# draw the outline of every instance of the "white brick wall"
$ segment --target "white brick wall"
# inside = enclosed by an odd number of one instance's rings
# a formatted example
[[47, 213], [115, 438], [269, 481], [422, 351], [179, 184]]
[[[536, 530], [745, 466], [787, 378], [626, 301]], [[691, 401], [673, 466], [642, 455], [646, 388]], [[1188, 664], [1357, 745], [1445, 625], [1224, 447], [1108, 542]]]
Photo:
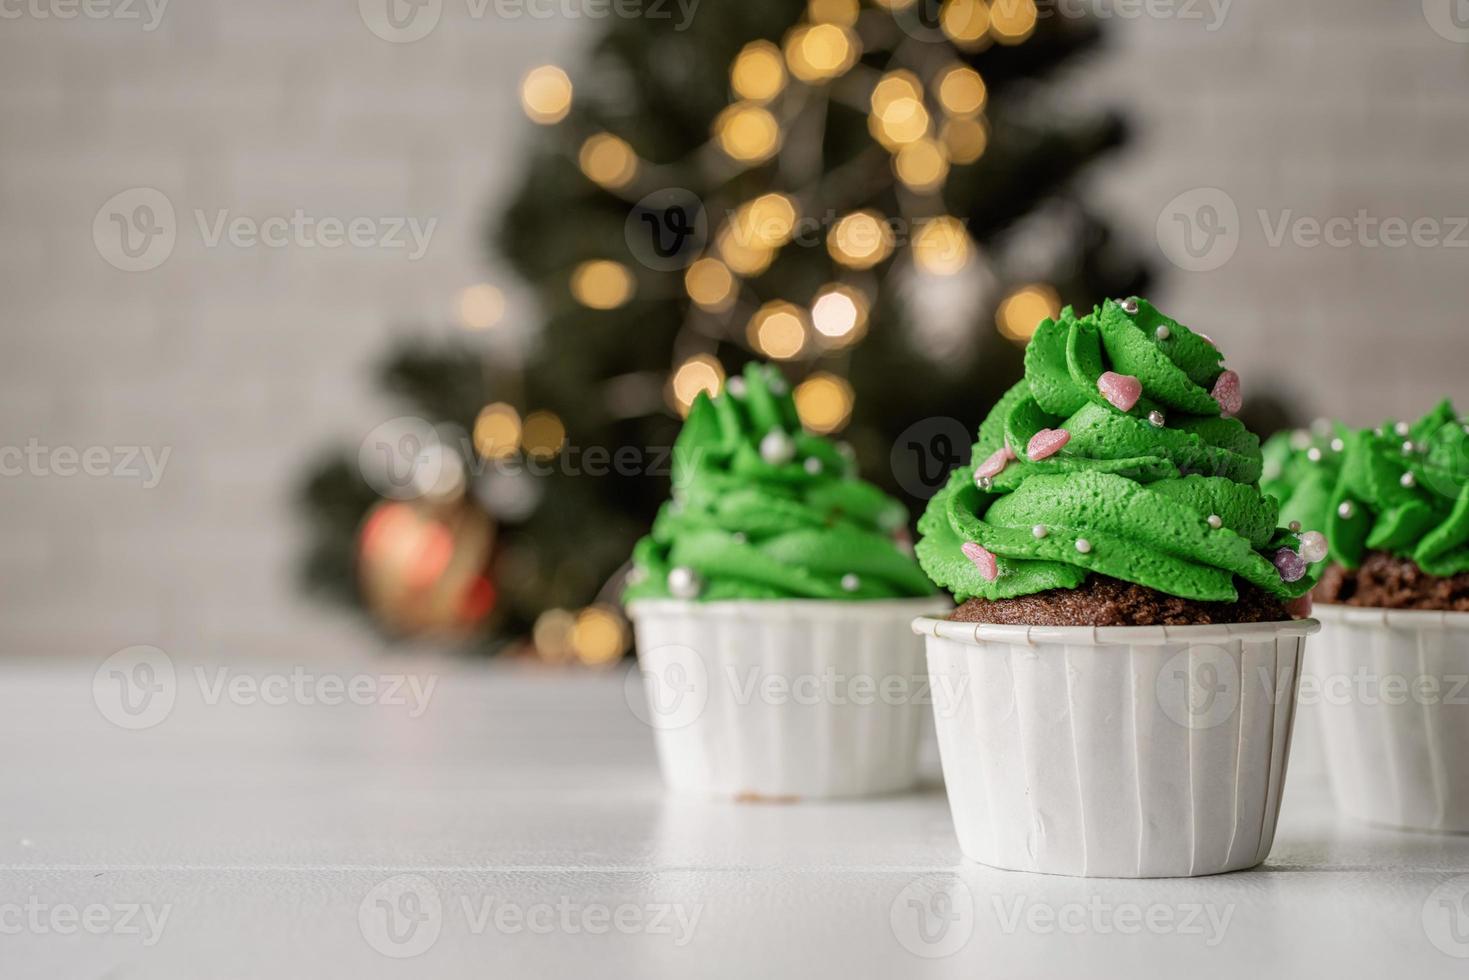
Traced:
[[[142, 642], [197, 656], [297, 655], [308, 646], [349, 652], [370, 640], [295, 596], [290, 573], [299, 543], [287, 493], [309, 451], [336, 437], [353, 440], [387, 411], [363, 371], [394, 330], [416, 322], [440, 330], [456, 289], [486, 275], [479, 240], [486, 209], [514, 178], [527, 128], [518, 111], [513, 82], [531, 64], [569, 58], [585, 23], [473, 20], [452, 0], [435, 32], [414, 44], [388, 44], [366, 30], [352, 0], [172, 0], [157, 31], [119, 21], [0, 20], [0, 444], [172, 446], [165, 482], [150, 491], [127, 479], [0, 478], [0, 655], [103, 655]], [[1214, 272], [1169, 271], [1158, 298], [1169, 311], [1215, 335], [1252, 386], [1287, 385], [1306, 407], [1363, 421], [1419, 408], [1441, 391], [1469, 405], [1463, 319], [1468, 250], [1267, 247], [1254, 213], [1261, 208], [1350, 217], [1361, 207], [1380, 217], [1469, 215], [1469, 49], [1436, 36], [1413, 3], [1386, 5], [1366, 0], [1235, 0], [1217, 33], [1194, 21], [1119, 21], [1108, 53], [1077, 76], [1076, 97], [1126, 107], [1138, 122], [1138, 145], [1095, 181], [1098, 194], [1137, 241], [1152, 248], [1157, 215], [1180, 191], [1214, 185], [1234, 198], [1244, 221], [1237, 255]], [[204, 248], [194, 227], [193, 208], [263, 217], [302, 208], [315, 216], [414, 215], [439, 219], [430, 251], [419, 263], [378, 251]], [[179, 243], [165, 265], [130, 275], [105, 264], [91, 242], [92, 217], [108, 196], [137, 184], [164, 190], [179, 211]]]

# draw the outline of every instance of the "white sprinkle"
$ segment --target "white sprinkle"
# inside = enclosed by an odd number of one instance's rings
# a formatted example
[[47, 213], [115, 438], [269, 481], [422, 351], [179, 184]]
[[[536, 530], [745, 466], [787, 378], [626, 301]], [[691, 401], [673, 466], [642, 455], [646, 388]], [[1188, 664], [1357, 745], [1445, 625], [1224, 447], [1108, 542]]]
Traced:
[[1354, 503], [1350, 501], [1343, 501], [1338, 508], [1338, 513], [1341, 518], [1346, 519], [1350, 519], [1355, 516], [1356, 510]]
[[1403, 441], [1401, 449], [1404, 455], [1410, 455], [1414, 453], [1416, 449], [1415, 445], [1411, 440]]
[[1314, 563], [1322, 560], [1326, 557], [1329, 550], [1327, 539], [1319, 532], [1313, 531], [1302, 534], [1299, 554], [1309, 563]]
[[1405, 488], [1413, 488], [1416, 484], [1416, 478], [1412, 472], [1405, 472], [1400, 479], [1400, 484]]
[[680, 566], [669, 570], [667, 582], [670, 593], [677, 598], [684, 599], [693, 599], [698, 596], [702, 588], [702, 583], [696, 572], [690, 567]]
[[1132, 315], [1138, 314], [1139, 308], [1138, 300], [1134, 297], [1130, 297], [1121, 301], [1119, 304], [1125, 313]]
[[1041, 524], [1037, 524], [1032, 529], [1033, 538], [1042, 539], [1046, 538], [1049, 532], [1045, 526]]
[[774, 465], [782, 465], [790, 462], [793, 458], [796, 450], [794, 442], [789, 435], [777, 428], [767, 433], [760, 441], [759, 450], [760, 455], [765, 462]]
[[1149, 423], [1155, 427], [1160, 428], [1166, 426], [1166, 417], [1162, 411], [1154, 410], [1149, 412], [1148, 419]]
[[1092, 552], [1092, 543], [1088, 540], [1083, 538], [1076, 540], [1075, 547], [1079, 553], [1086, 554]]
[[860, 588], [861, 582], [860, 577], [854, 573], [846, 573], [841, 580], [841, 586], [844, 591], [851, 592], [855, 592]]
[[1171, 330], [1165, 325], [1156, 328], [1155, 333], [1156, 340], [1165, 341], [1171, 337]]
[[1324, 456], [1318, 447], [1313, 447], [1308, 450], [1307, 455], [1308, 460], [1312, 462], [1320, 462]]
[[1288, 526], [1288, 529], [1293, 533], [1300, 533], [1302, 529], [1302, 525], [1300, 521], [1291, 521]]
[[738, 376], [728, 379], [725, 385], [725, 389], [727, 393], [737, 398], [742, 397], [746, 394], [746, 383], [743, 378]]
[[975, 482], [978, 489], [986, 492], [992, 489], [993, 483], [992, 478], [980, 476], [981, 477], [976, 477]]
[[1212, 529], [1220, 529], [1223, 525], [1222, 518], [1216, 514], [1212, 514], [1207, 518], [1207, 522]]
[[1339, 453], [1344, 451], [1345, 446], [1343, 440], [1339, 438], [1334, 438], [1329, 445], [1332, 451]]
[[823, 465], [820, 459], [816, 457], [808, 457], [804, 462], [803, 467], [808, 474], [815, 475], [819, 475], [823, 470]]
[[1411, 429], [1409, 423], [1403, 421], [1395, 423], [1394, 432], [1400, 436], [1406, 436], [1410, 434]]

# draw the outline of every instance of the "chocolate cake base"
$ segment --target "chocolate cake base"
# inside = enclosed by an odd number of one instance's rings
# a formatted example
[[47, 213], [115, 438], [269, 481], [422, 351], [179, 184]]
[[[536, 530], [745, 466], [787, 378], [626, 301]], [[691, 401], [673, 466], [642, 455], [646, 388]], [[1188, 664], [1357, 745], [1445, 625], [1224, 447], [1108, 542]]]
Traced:
[[1338, 565], [1329, 567], [1312, 595], [1317, 602], [1363, 607], [1413, 610], [1469, 611], [1469, 572], [1449, 577], [1432, 576], [1422, 571], [1412, 560], [1380, 552], [1369, 552], [1358, 569], [1350, 570]]
[[1050, 590], [1036, 594], [1001, 600], [969, 599], [949, 617], [954, 621], [1009, 625], [1064, 626], [1169, 626], [1227, 624], [1289, 621], [1291, 617], [1283, 602], [1247, 583], [1236, 581], [1240, 599], [1234, 603], [1189, 601], [1107, 576], [1091, 575], [1079, 588]]

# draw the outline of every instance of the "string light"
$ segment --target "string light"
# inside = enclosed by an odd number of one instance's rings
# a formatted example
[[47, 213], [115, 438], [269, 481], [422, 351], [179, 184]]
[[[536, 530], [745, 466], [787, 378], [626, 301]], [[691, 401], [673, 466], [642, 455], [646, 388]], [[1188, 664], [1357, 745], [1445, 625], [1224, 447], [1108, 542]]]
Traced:
[[478, 414], [473, 429], [472, 438], [476, 450], [483, 459], [505, 458], [515, 453], [520, 443], [521, 425], [519, 414], [513, 406], [500, 402], [486, 406]]
[[743, 99], [759, 103], [768, 102], [781, 92], [786, 82], [785, 70], [780, 49], [769, 40], [755, 40], [746, 45], [735, 58], [731, 68], [731, 88]]
[[491, 284], [478, 284], [467, 287], [460, 292], [457, 305], [460, 322], [466, 329], [479, 330], [489, 329], [501, 320], [505, 310], [505, 301], [502, 292]]
[[1060, 311], [1060, 299], [1054, 288], [1045, 284], [1031, 284], [1019, 288], [1010, 293], [1001, 303], [996, 314], [998, 331], [1007, 338], [1018, 343], [1028, 341], [1043, 320], [1056, 318]]
[[942, 145], [931, 139], [920, 139], [904, 146], [892, 160], [894, 173], [903, 184], [916, 191], [922, 192], [931, 191], [942, 185], [948, 173], [949, 165], [946, 151]]
[[561, 121], [569, 113], [573, 89], [570, 79], [562, 69], [553, 65], [545, 65], [533, 69], [523, 77], [520, 93], [522, 107], [531, 120], [539, 124], [548, 125]]
[[637, 159], [629, 144], [612, 134], [600, 133], [587, 139], [581, 147], [578, 158], [580, 167], [587, 177], [600, 185], [614, 189], [623, 187], [633, 180], [637, 172]]
[[812, 83], [827, 81], [843, 74], [853, 66], [861, 52], [855, 35], [844, 27], [833, 23], [818, 23], [808, 26], [804, 25], [794, 28], [787, 34], [784, 47], [785, 58], [791, 74], [802, 81]]
[[593, 260], [579, 264], [572, 272], [570, 285], [573, 296], [584, 305], [594, 309], [609, 310], [621, 306], [631, 298], [634, 290], [634, 284], [631, 274], [625, 266], [609, 260]]
[[1008, 45], [1020, 44], [1034, 32], [1038, 18], [1038, 11], [1034, 0], [993, 0], [990, 10], [989, 32], [998, 43]]
[[859, 16], [859, 0], [810, 0], [807, 9], [807, 19], [813, 23], [831, 23], [846, 27], [854, 26]]
[[702, 391], [715, 396], [722, 387], [725, 377], [722, 366], [718, 360], [707, 354], [699, 354], [685, 361], [676, 369], [670, 381], [669, 390], [674, 406], [682, 416], [686, 416], [698, 394]]
[[940, 12], [939, 23], [942, 30], [960, 49], [975, 50], [988, 44], [988, 34], [991, 24], [991, 9], [984, 0], [946, 0]]
[[984, 124], [979, 119], [953, 118], [945, 122], [940, 133], [940, 137], [946, 148], [951, 162], [961, 164], [973, 163], [981, 157], [987, 147], [988, 135]]
[[576, 615], [567, 638], [568, 644], [574, 654], [582, 663], [595, 666], [609, 663], [619, 658], [627, 647], [626, 629], [622, 619], [608, 607], [598, 605], [588, 607]]
[[942, 216], [924, 222], [913, 239], [912, 248], [915, 263], [922, 271], [937, 275], [952, 275], [962, 270], [967, 264], [971, 255], [971, 240], [962, 222], [952, 216]]
[[827, 237], [828, 250], [834, 259], [841, 264], [856, 269], [866, 269], [876, 265], [888, 257], [893, 247], [893, 234], [886, 221], [874, 211], [858, 211], [845, 216], [837, 222]]
[[780, 129], [773, 115], [759, 105], [743, 102], [726, 107], [716, 118], [712, 127], [717, 143], [726, 155], [739, 162], [748, 163], [762, 162], [774, 154], [780, 143]]
[[825, 340], [828, 346], [841, 348], [854, 344], [864, 335], [867, 322], [868, 308], [866, 296], [849, 286], [835, 283], [823, 287], [812, 301], [811, 320], [814, 328]]
[[715, 258], [705, 257], [694, 262], [685, 272], [685, 287], [691, 299], [701, 308], [714, 312], [723, 312], [729, 309], [735, 298], [735, 280], [728, 267]]
[[850, 419], [854, 400], [852, 387], [844, 378], [824, 372], [816, 372], [798, 385], [793, 396], [799, 417], [807, 429], [818, 434], [829, 434], [842, 428]]
[[544, 459], [555, 456], [565, 443], [566, 433], [564, 425], [558, 416], [552, 412], [542, 410], [531, 413], [525, 420], [522, 427], [521, 442], [526, 452], [533, 457]]
[[751, 346], [761, 353], [777, 360], [791, 359], [799, 355], [805, 347], [807, 336], [804, 310], [788, 302], [777, 300], [762, 305], [751, 318], [748, 327], [748, 335]]
[[742, 276], [751, 277], [757, 276], [768, 268], [774, 258], [774, 250], [757, 241], [752, 242], [744, 239], [734, 222], [723, 227], [716, 237], [715, 248], [720, 258], [727, 267]]
[[946, 70], [939, 76], [936, 89], [938, 99], [947, 114], [953, 116], [968, 117], [978, 114], [984, 107], [987, 97], [987, 88], [981, 76], [973, 69], [964, 65], [955, 65]]

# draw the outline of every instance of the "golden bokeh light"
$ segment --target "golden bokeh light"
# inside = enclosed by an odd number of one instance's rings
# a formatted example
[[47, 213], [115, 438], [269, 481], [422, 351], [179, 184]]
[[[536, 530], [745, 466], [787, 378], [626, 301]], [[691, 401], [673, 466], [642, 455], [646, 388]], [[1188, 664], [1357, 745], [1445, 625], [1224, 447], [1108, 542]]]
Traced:
[[624, 187], [636, 176], [638, 164], [636, 156], [627, 142], [609, 133], [599, 133], [587, 139], [581, 146], [578, 157], [579, 166], [587, 177], [600, 185], [614, 189]]
[[775, 251], [761, 242], [745, 240], [734, 222], [725, 225], [716, 236], [715, 249], [723, 263], [732, 271], [745, 277], [754, 277], [765, 271], [774, 259]]
[[766, 193], [741, 206], [734, 215], [731, 224], [740, 243], [749, 246], [779, 247], [791, 239], [797, 215], [795, 205], [791, 198], [779, 193]]
[[906, 70], [900, 69], [884, 74], [874, 86], [870, 98], [870, 105], [873, 113], [880, 116], [898, 99], [903, 98], [918, 100], [922, 99], [922, 88], [916, 75]]
[[554, 663], [568, 659], [571, 654], [569, 643], [571, 632], [575, 624], [575, 616], [565, 609], [553, 608], [545, 611], [538, 616], [533, 628], [532, 637], [538, 655], [544, 660]]
[[460, 292], [457, 305], [460, 323], [467, 329], [480, 330], [488, 329], [500, 321], [505, 311], [505, 299], [503, 293], [491, 284], [477, 284], [468, 287]]
[[925, 137], [929, 133], [930, 116], [920, 97], [900, 96], [891, 100], [880, 110], [875, 109], [869, 120], [869, 129], [877, 140], [888, 150], [895, 152], [904, 145]]
[[714, 312], [723, 312], [731, 306], [735, 298], [735, 280], [728, 267], [718, 259], [706, 257], [694, 262], [685, 272], [685, 289], [692, 300], [701, 308]]
[[572, 97], [572, 84], [566, 73], [559, 67], [552, 65], [543, 65], [529, 71], [522, 80], [520, 91], [521, 104], [527, 115], [535, 122], [546, 125], [561, 121], [569, 113]]
[[609, 310], [621, 306], [632, 297], [634, 290], [634, 281], [628, 269], [619, 263], [608, 260], [593, 260], [579, 264], [572, 272], [570, 286], [573, 296], [582, 304], [592, 309]]
[[575, 657], [584, 664], [595, 666], [608, 664], [620, 658], [627, 647], [628, 641], [626, 627], [621, 617], [611, 607], [596, 605], [584, 609], [576, 615], [567, 638], [567, 643]]
[[816, 372], [799, 384], [794, 392], [794, 399], [799, 417], [807, 429], [818, 434], [829, 434], [842, 428], [850, 420], [854, 400], [852, 387], [845, 379], [825, 372]]
[[952, 215], [926, 220], [915, 235], [911, 246], [915, 264], [921, 271], [938, 275], [952, 275], [962, 270], [967, 264], [972, 252], [971, 240], [962, 223]]
[[891, 252], [894, 244], [892, 231], [885, 219], [877, 212], [864, 210], [849, 214], [840, 219], [829, 233], [827, 241], [828, 251], [836, 261], [845, 266], [857, 269], [871, 268], [886, 259]]
[[985, 0], [946, 0], [940, 12], [939, 22], [943, 32], [961, 48], [971, 50], [982, 47], [989, 42], [988, 34], [991, 24], [991, 10]]
[[996, 313], [996, 321], [1000, 334], [1013, 341], [1022, 344], [1028, 341], [1042, 321], [1059, 315], [1061, 306], [1059, 297], [1054, 288], [1046, 284], [1031, 284], [1016, 289], [1003, 300]]
[[922, 192], [931, 191], [942, 185], [948, 173], [949, 165], [946, 149], [936, 141], [929, 139], [920, 139], [902, 147], [892, 161], [894, 173], [904, 185], [915, 191]]
[[785, 59], [792, 75], [801, 81], [813, 83], [826, 81], [844, 74], [855, 64], [860, 54], [859, 42], [853, 33], [843, 26], [830, 22], [798, 26], [787, 34], [784, 46]]
[[834, 283], [823, 287], [812, 301], [810, 321], [827, 346], [839, 348], [849, 346], [857, 342], [865, 333], [868, 314], [868, 301], [862, 293], [847, 285]]
[[911, 7], [916, 0], [872, 0], [875, 6], [886, 9], [890, 11], [898, 11]]
[[850, 28], [856, 23], [859, 15], [859, 0], [809, 0], [807, 8], [807, 18], [812, 24], [831, 23]]
[[983, 108], [987, 99], [987, 89], [981, 76], [973, 69], [964, 65], [955, 65], [946, 70], [939, 76], [936, 87], [936, 93], [939, 101], [946, 113], [952, 116], [969, 117], [978, 114]]
[[780, 129], [775, 117], [767, 110], [753, 103], [743, 102], [726, 107], [716, 118], [713, 125], [714, 136], [722, 151], [734, 160], [745, 163], [756, 163], [764, 161], [774, 154], [780, 145]]
[[514, 454], [520, 445], [521, 425], [519, 414], [513, 406], [501, 402], [488, 405], [479, 412], [473, 428], [472, 439], [476, 450], [482, 458], [490, 459], [504, 458]]
[[993, 0], [990, 9], [989, 33], [1000, 44], [1012, 45], [1021, 43], [1033, 33], [1038, 19], [1038, 11], [1034, 0]]
[[940, 138], [946, 148], [950, 161], [959, 164], [973, 163], [981, 157], [987, 148], [988, 134], [984, 124], [980, 119], [954, 118], [946, 121], [941, 129]]
[[806, 346], [807, 330], [804, 310], [788, 302], [776, 300], [765, 304], [752, 316], [748, 326], [748, 338], [752, 347], [766, 356], [780, 360], [790, 359], [799, 355]]
[[786, 82], [785, 68], [780, 49], [773, 43], [767, 40], [755, 40], [746, 45], [736, 57], [731, 68], [731, 87], [740, 98], [759, 103], [768, 102], [781, 92]]
[[682, 416], [686, 416], [699, 392], [706, 392], [712, 396], [718, 394], [723, 384], [725, 376], [722, 366], [716, 358], [707, 354], [699, 354], [685, 361], [675, 370], [669, 385], [669, 393], [674, 406]]
[[536, 458], [545, 459], [556, 455], [564, 445], [566, 437], [565, 427], [560, 418], [553, 412], [541, 410], [532, 413], [525, 418], [522, 428], [521, 441], [526, 453]]

